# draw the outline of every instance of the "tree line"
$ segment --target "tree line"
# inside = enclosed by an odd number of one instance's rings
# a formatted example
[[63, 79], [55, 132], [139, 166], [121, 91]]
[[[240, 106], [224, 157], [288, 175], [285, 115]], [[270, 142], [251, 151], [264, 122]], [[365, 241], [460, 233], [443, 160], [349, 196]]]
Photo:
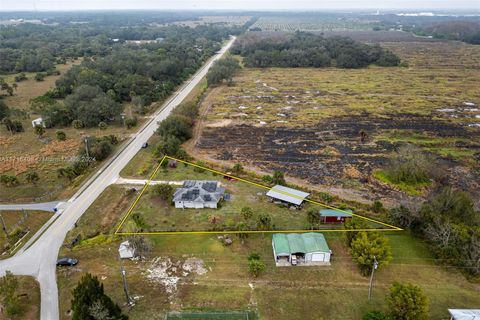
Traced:
[[357, 42], [349, 38], [341, 37], [335, 37], [327, 38], [309, 33], [301, 32], [297, 32], [292, 36], [287, 36], [284, 38], [265, 38], [255, 33], [251, 33], [239, 40], [231, 52], [245, 57], [243, 61], [246, 67], [311, 67], [318, 68], [327, 67], [350, 68], [362, 68], [372, 64], [383, 66], [398, 66], [400, 63], [400, 59], [390, 51], [383, 48], [378, 45], [368, 45]]
[[[123, 110], [122, 103], [127, 102], [132, 102], [134, 112], [140, 115], [146, 113], [152, 102], [163, 100], [171, 94], [175, 88], [192, 74], [216, 51], [220, 48], [219, 40], [224, 39], [217, 34], [211, 35], [208, 28], [193, 29], [174, 27], [169, 32], [170, 36], [159, 43], [144, 45], [118, 46], [105, 56], [95, 57], [86, 57], [80, 65], [74, 66], [57, 80], [55, 88], [41, 96], [31, 100], [32, 111], [40, 114], [49, 127], [58, 126], [67, 126], [73, 123], [80, 127], [92, 127], [104, 122], [120, 121]], [[133, 118], [126, 121], [132, 123]]]
[[[82, 57], [92, 57], [105, 56], [113, 52], [116, 47], [124, 46], [126, 40], [139, 40], [174, 39], [180, 33], [190, 33], [190, 36], [200, 42], [205, 39], [220, 41], [232, 34], [239, 34], [245, 30], [251, 22], [243, 26], [202, 25], [195, 28], [161, 25], [162, 21], [169, 22], [182, 18], [182, 16], [172, 17], [163, 16], [153, 22], [149, 22], [151, 14], [140, 15], [124, 13], [98, 17], [93, 13], [88, 14], [79, 14], [82, 23], [75, 23], [68, 19], [68, 15], [47, 19], [51, 24], [37, 24], [25, 23], [17, 25], [3, 26], [0, 31], [0, 73], [25, 72], [37, 72], [46, 71], [53, 68], [55, 63], [61, 63], [67, 60]], [[183, 41], [184, 37], [179, 40]]]

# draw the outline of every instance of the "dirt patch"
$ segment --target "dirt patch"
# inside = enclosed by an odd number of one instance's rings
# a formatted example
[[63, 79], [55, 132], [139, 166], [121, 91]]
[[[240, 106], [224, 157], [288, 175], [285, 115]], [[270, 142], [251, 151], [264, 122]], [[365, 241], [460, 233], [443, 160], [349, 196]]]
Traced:
[[179, 283], [187, 281], [192, 275], [205, 275], [208, 271], [205, 267], [202, 259], [191, 257], [186, 259], [185, 261], [179, 260], [174, 261], [168, 257], [156, 257], [149, 262], [147, 267], [143, 272], [143, 274], [147, 279], [153, 283], [159, 284], [163, 286], [171, 302], [175, 297], [177, 293], [177, 287]]
[[69, 154], [76, 153], [78, 150], [80, 143], [80, 141], [76, 139], [67, 139], [69, 140], [61, 141], [56, 140], [50, 142], [41, 148], [40, 151], [41, 152], [43, 156], [47, 156], [57, 154]]

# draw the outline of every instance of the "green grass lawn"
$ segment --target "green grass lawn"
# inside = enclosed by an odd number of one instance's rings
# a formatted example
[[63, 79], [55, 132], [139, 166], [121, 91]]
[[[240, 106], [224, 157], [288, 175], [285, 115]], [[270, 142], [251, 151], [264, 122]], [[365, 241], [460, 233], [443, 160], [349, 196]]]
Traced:
[[0, 230], [0, 246], [2, 254], [0, 256], [0, 260], [9, 257], [14, 251], [14, 245], [23, 237], [22, 241], [16, 248], [21, 247], [27, 240], [51, 218], [52, 214], [51, 212], [39, 211], [0, 211], [0, 213], [7, 229], [8, 238], [2, 227]]
[[[326, 238], [333, 252], [332, 265], [328, 267], [276, 267], [273, 260], [270, 236], [252, 235], [242, 244], [235, 236], [233, 245], [226, 247], [213, 235], [172, 235], [147, 237], [152, 249], [137, 261], [124, 261], [131, 295], [136, 297], [136, 305], [128, 313], [131, 319], [163, 319], [166, 312], [177, 311], [251, 310], [258, 312], [260, 319], [358, 319], [366, 312], [373, 309], [386, 310], [385, 296], [393, 281], [410, 282], [418, 285], [424, 289], [430, 301], [430, 319], [444, 319], [448, 317], [447, 308], [472, 308], [478, 306], [479, 286], [468, 282], [458, 269], [445, 267], [431, 255], [425, 244], [413, 238], [406, 232], [388, 234], [393, 252], [393, 259], [390, 264], [376, 273], [372, 300], [368, 301], [368, 277], [362, 277], [344, 245], [343, 234], [327, 234]], [[62, 255], [77, 257], [80, 261], [77, 268], [58, 271], [62, 319], [68, 319], [65, 313], [69, 308], [70, 292], [84, 272], [90, 272], [99, 276], [104, 283], [106, 292], [122, 306], [125, 300], [122, 288], [117, 255], [118, 241], [70, 250], [62, 249]], [[174, 265], [191, 257], [201, 259], [208, 271], [204, 275], [191, 274], [184, 277], [180, 275], [176, 289], [169, 293], [164, 284], [149, 279], [147, 269], [151, 268], [153, 259], [158, 258], [171, 259]], [[259, 253], [266, 266], [266, 272], [256, 279], [248, 275], [248, 254], [253, 251]]]
[[[117, 250], [119, 244], [125, 238], [112, 235], [118, 222], [138, 193], [129, 194], [123, 186], [112, 186], [92, 205], [68, 236], [65, 245], [74, 235], [83, 234], [85, 239], [72, 249], [63, 247], [59, 256], [69, 256], [80, 259], [76, 268], [64, 268], [58, 271], [58, 276], [62, 319], [69, 319], [67, 312], [70, 308], [71, 291], [84, 273], [89, 272], [97, 276], [105, 285], [106, 292], [121, 306], [131, 319], [163, 319], [167, 313], [173, 311], [206, 312], [241, 310], [250, 310], [258, 313], [260, 319], [360, 319], [365, 312], [373, 309], [386, 310], [385, 296], [394, 281], [414, 283], [423, 288], [429, 298], [431, 319], [444, 319], [448, 317], [447, 308], [472, 308], [478, 306], [480, 290], [477, 284], [468, 282], [464, 275], [456, 268], [444, 266], [441, 261], [435, 259], [426, 244], [405, 232], [394, 232], [386, 234], [392, 247], [393, 259], [390, 264], [376, 273], [372, 301], [367, 301], [369, 279], [361, 276], [345, 245], [343, 234], [326, 233], [326, 239], [333, 252], [332, 265], [328, 267], [293, 267], [279, 268], [275, 266], [271, 246], [271, 234], [250, 234], [243, 244], [239, 238], [232, 234], [234, 244], [227, 247], [214, 235], [178, 235], [146, 236], [152, 250], [142, 253], [143, 258], [135, 261], [128, 260], [124, 261], [130, 292], [137, 304], [131, 309], [126, 308]], [[168, 292], [165, 283], [150, 279], [148, 270], [152, 268], [154, 259], [170, 260], [172, 264], [167, 279], [178, 279], [175, 289]], [[256, 279], [249, 276], [247, 256], [252, 252], [258, 252], [266, 266], [266, 272]], [[182, 263], [193, 257], [201, 260], [207, 272], [203, 275], [192, 273], [185, 276], [180, 272]], [[178, 176], [180, 167], [168, 171], [166, 177]], [[203, 178], [223, 178], [205, 172]], [[237, 189], [241, 183], [237, 182], [231, 182]]]
[[[248, 230], [258, 230], [257, 219], [262, 214], [267, 214], [271, 216], [272, 222], [268, 229], [281, 230], [307, 230], [312, 228], [307, 219], [307, 211], [312, 210], [319, 211], [322, 207], [313, 203], [306, 202], [302, 210], [293, 210], [278, 204], [270, 203], [265, 195], [268, 189], [242, 181], [224, 179], [222, 175], [205, 170], [200, 171], [189, 165], [180, 164], [175, 168], [164, 167], [160, 169], [153, 179], [164, 181], [207, 180], [219, 181], [231, 196], [231, 200], [221, 202], [218, 209], [179, 209], [174, 207], [171, 202], [162, 200], [152, 192], [153, 186], [149, 186], [142, 196], [122, 227], [122, 231], [149, 232], [178, 231], [213, 231], [236, 230], [239, 223], [244, 221]], [[254, 217], [245, 221], [240, 214], [243, 207], [250, 207], [254, 213]], [[343, 225], [319, 224], [315, 229], [341, 229]], [[374, 223], [370, 223], [370, 227], [381, 227], [381, 225]]]

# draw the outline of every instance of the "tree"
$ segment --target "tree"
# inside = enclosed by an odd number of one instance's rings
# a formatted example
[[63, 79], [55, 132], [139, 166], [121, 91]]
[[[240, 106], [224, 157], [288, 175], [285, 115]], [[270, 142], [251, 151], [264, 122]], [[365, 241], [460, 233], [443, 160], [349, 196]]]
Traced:
[[126, 118], [125, 121], [125, 126], [129, 129], [136, 126], [138, 122], [138, 119], [135, 117], [131, 118]]
[[100, 130], [105, 130], [109, 127], [108, 126], [105, 122], [102, 121], [98, 123], [98, 126]]
[[72, 121], [72, 126], [76, 129], [80, 129], [84, 127], [84, 125], [82, 121], [77, 119], [76, 119]]
[[16, 294], [18, 287], [18, 280], [11, 272], [7, 270], [4, 276], [0, 278], [0, 295], [2, 304], [4, 307], [7, 315], [10, 316], [20, 314], [22, 310], [18, 300], [18, 296]]
[[248, 265], [249, 269], [249, 273], [255, 278], [259, 276], [265, 269], [265, 264], [260, 260], [260, 256], [259, 255], [255, 253], [251, 253], [248, 259], [249, 261]]
[[372, 271], [374, 260], [378, 261], [378, 269], [384, 265], [388, 264], [392, 257], [391, 254], [391, 250], [386, 237], [377, 232], [367, 232], [363, 231], [358, 233], [351, 243], [350, 253], [359, 266], [361, 274], [365, 276], [369, 275]]
[[4, 101], [0, 100], [0, 121], [2, 121], [2, 120], [10, 115], [10, 111], [8, 107], [5, 103]]
[[375, 200], [372, 205], [372, 210], [374, 213], [378, 213], [382, 212], [384, 208], [383, 207], [383, 203], [381, 201], [377, 200]]
[[280, 171], [275, 170], [273, 174], [272, 181], [275, 184], [286, 186], [286, 182], [284, 177], [284, 173]]
[[112, 145], [109, 141], [105, 140], [101, 141], [94, 141], [93, 143], [89, 143], [90, 145], [89, 152], [90, 152], [89, 156], [96, 159], [94, 160], [101, 161], [105, 159], [111, 154], [113, 150], [113, 146]]
[[24, 130], [23, 126], [20, 120], [12, 120], [8, 118], [5, 118], [3, 121], [5, 125], [7, 130], [13, 134], [21, 132], [25, 131]]
[[424, 204], [421, 209], [422, 214], [428, 218], [436, 215], [440, 215], [444, 216], [452, 221], [464, 223], [468, 225], [475, 225], [480, 223], [480, 219], [478, 214], [475, 211], [473, 202], [468, 194], [462, 191], [456, 190], [450, 187], [445, 187], [437, 193], [433, 193], [429, 198], [429, 201]]
[[114, 101], [97, 86], [81, 85], [70, 95], [65, 98], [64, 104], [72, 114], [72, 118], [75, 119], [81, 120], [84, 126], [93, 127], [97, 125], [101, 122], [107, 122], [114, 118], [118, 118], [123, 109], [122, 105]]
[[[150, 241], [147, 239], [142, 235], [131, 235], [127, 237], [127, 239], [132, 247], [133, 246], [138, 253], [145, 253], [150, 251], [152, 247]], [[137, 231], [135, 230], [131, 230], [133, 231], [128, 231], [133, 233]]]
[[174, 192], [175, 191], [172, 185], [168, 184], [158, 184], [152, 187], [152, 193], [156, 196], [160, 197], [161, 199], [166, 201], [171, 202]]
[[235, 163], [232, 169], [232, 171], [236, 174], [240, 174], [243, 170], [243, 166], [239, 163]]
[[30, 107], [33, 112], [42, 114], [41, 113], [44, 111], [50, 106], [55, 104], [55, 99], [50, 96], [46, 94], [39, 96], [30, 100]]
[[31, 172], [27, 172], [26, 177], [27, 182], [28, 182], [32, 184], [36, 184], [39, 180], [39, 176], [37, 172], [35, 171], [29, 171]]
[[[366, 223], [362, 220], [352, 218], [354, 219], [352, 219], [347, 220], [344, 224], [344, 228], [347, 230], [355, 230], [362, 229], [366, 227]], [[345, 231], [346, 239], [346, 244], [350, 249], [352, 245], [352, 241], [356, 238], [360, 231], [347, 231], [346, 233]]]
[[66, 139], [66, 133], [63, 131], [59, 131], [61, 130], [57, 131], [56, 132], [56, 136], [59, 141], [65, 141]]
[[314, 229], [320, 222], [320, 216], [318, 210], [314, 209], [310, 209], [307, 213], [307, 220], [312, 229]]
[[[107, 315], [104, 319], [121, 320], [128, 320], [127, 316], [122, 314], [120, 307], [111, 300], [104, 292], [103, 284], [101, 284], [96, 276], [94, 277], [87, 272], [81, 279], [72, 293], [73, 297], [71, 302], [73, 314], [72, 319], [75, 320], [98, 320], [93, 316], [100, 314]], [[93, 305], [97, 305], [97, 307], [92, 308]]]
[[19, 184], [18, 178], [16, 176], [8, 175], [1, 175], [0, 178], [0, 183], [8, 187], [13, 187]]
[[390, 289], [390, 293], [387, 297], [387, 301], [389, 306], [390, 312], [394, 319], [403, 320], [419, 320], [428, 319], [429, 304], [428, 299], [420, 287], [409, 283], [405, 284], [395, 282]]
[[41, 125], [37, 125], [34, 127], [34, 131], [35, 133], [39, 138], [43, 136], [45, 132], [45, 128]]
[[38, 81], [44, 81], [44, 80], [46, 76], [46, 74], [44, 73], [39, 73], [41, 72], [37, 73], [36, 73], [34, 77], [35, 80]]
[[158, 128], [157, 133], [164, 137], [171, 136], [178, 138], [182, 142], [183, 142], [191, 138], [192, 134], [192, 125], [191, 121], [187, 118], [183, 116], [179, 115], [171, 115], [160, 123]]
[[241, 210], [240, 215], [241, 213], [242, 218], [246, 221], [250, 220], [252, 218], [254, 214], [253, 210], [249, 207], [243, 207]]
[[386, 169], [386, 173], [391, 181], [395, 183], [405, 183], [411, 185], [428, 182], [430, 179], [431, 172], [434, 165], [434, 161], [424, 154], [416, 147], [412, 145], [407, 145], [399, 148], [397, 152], [391, 160], [389, 165]]
[[162, 157], [165, 155], [174, 156], [177, 154], [181, 147], [181, 142], [177, 137], [173, 136], [167, 136], [162, 139], [156, 146], [154, 150], [155, 155], [158, 157]]
[[419, 212], [419, 208], [410, 206], [405, 204], [400, 205], [400, 206], [393, 208], [389, 210], [387, 215], [389, 220], [391, 223], [403, 228], [412, 228], [412, 231], [417, 232], [418, 227], [421, 223], [422, 218]]
[[[237, 231], [247, 231], [248, 229], [247, 224], [244, 222], [242, 221], [238, 223], [236, 227]], [[246, 232], [238, 232], [237, 235], [241, 240], [241, 243], [244, 244], [245, 239], [249, 238], [248, 237], [248, 233]]]
[[[257, 221], [257, 229], [265, 231], [271, 229], [272, 225], [272, 220], [270, 216], [270, 215], [263, 213], [259, 215]], [[262, 235], [264, 236], [264, 232]]]
[[237, 60], [231, 57], [227, 57], [217, 61], [210, 69], [207, 75], [207, 81], [209, 85], [215, 85], [220, 83], [225, 80], [226, 80], [228, 84], [231, 84], [233, 80], [233, 77], [237, 70], [241, 68]]

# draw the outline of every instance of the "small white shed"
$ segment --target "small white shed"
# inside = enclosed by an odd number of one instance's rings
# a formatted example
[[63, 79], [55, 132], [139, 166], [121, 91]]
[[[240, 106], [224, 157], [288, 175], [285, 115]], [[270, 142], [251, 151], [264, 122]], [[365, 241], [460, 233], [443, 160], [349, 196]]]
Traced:
[[40, 118], [34, 119], [32, 122], [32, 127], [34, 128], [38, 126], [40, 126], [44, 128], [46, 128], [46, 127], [45, 123], [41, 117]]
[[121, 243], [118, 250], [119, 252], [120, 258], [125, 259], [131, 258], [135, 257], [136, 254], [135, 249], [129, 242], [128, 240]]
[[480, 319], [480, 309], [448, 309], [449, 312], [451, 316], [451, 320], [476, 320]]

